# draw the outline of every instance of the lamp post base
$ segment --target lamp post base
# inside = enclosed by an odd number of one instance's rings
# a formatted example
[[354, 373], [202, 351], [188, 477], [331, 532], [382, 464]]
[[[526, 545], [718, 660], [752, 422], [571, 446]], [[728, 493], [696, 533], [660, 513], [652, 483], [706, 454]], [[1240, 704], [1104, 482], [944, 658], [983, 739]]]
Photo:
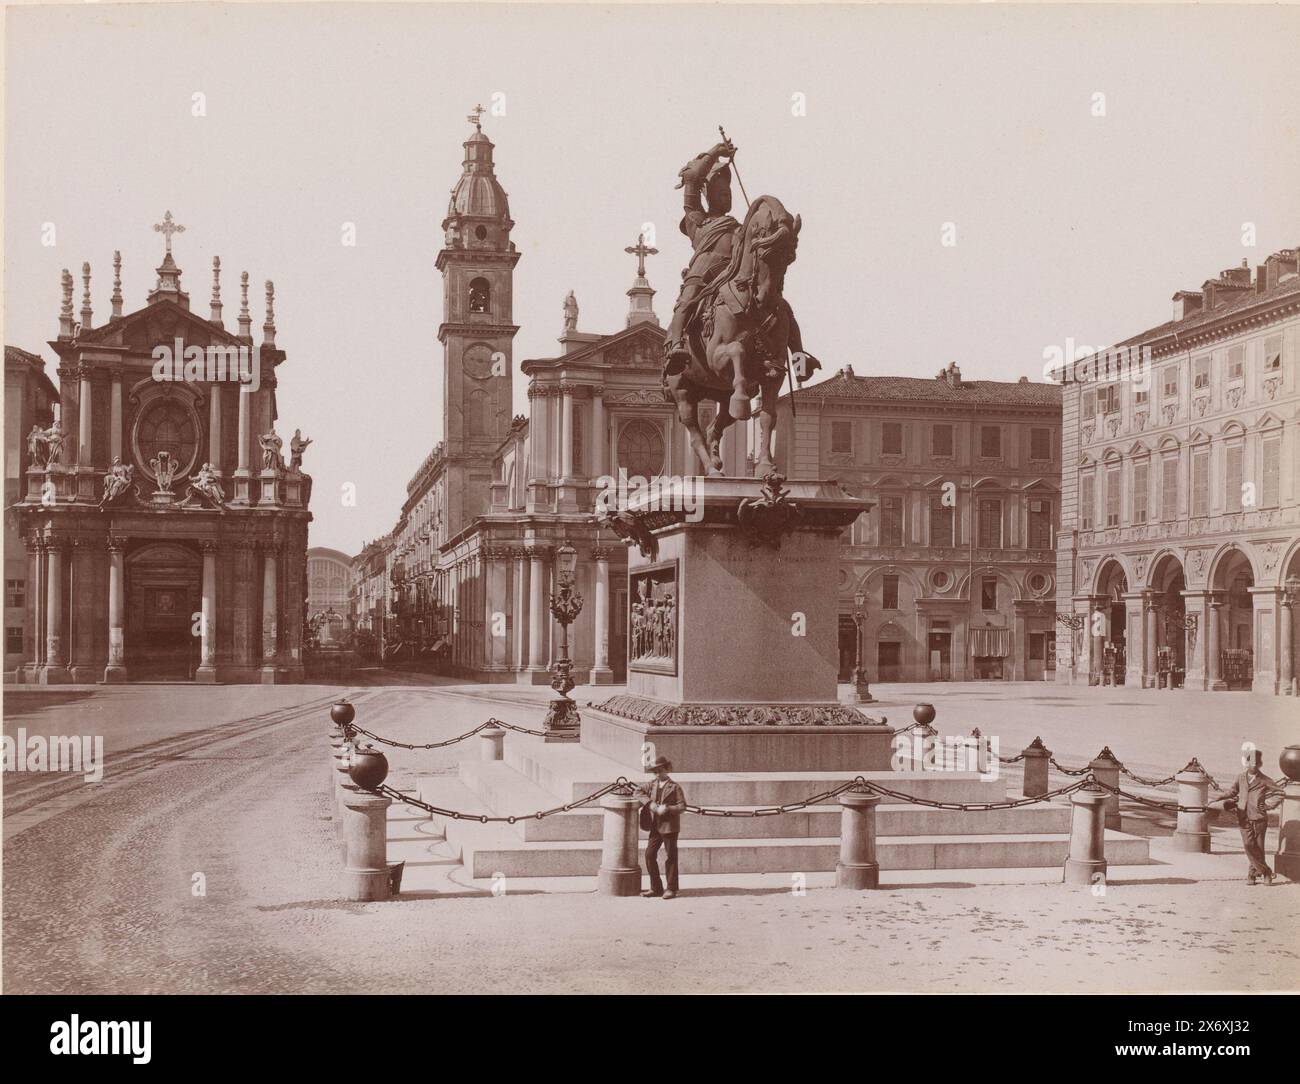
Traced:
[[569, 742], [576, 742], [580, 740], [580, 719], [576, 703], [566, 696], [558, 696], [550, 702], [547, 715], [544, 721], [544, 743]]
[[875, 700], [870, 693], [869, 684], [864, 671], [860, 667], [855, 669], [851, 677], [854, 699], [856, 703], [871, 703]]

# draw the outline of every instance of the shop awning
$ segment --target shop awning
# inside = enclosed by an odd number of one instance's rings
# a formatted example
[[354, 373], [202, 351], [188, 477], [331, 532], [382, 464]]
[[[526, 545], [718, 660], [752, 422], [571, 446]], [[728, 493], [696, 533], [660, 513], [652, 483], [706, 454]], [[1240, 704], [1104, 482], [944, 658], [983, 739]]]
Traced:
[[1005, 627], [1001, 628], [986, 627], [969, 629], [969, 634], [972, 657], [1007, 657], [1011, 652], [1011, 630]]

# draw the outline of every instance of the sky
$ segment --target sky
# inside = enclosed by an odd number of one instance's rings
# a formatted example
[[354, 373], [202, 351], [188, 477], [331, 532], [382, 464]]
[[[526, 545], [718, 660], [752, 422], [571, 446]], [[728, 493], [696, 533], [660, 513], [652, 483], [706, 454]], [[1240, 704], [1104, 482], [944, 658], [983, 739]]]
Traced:
[[[42, 354], [52, 374], [62, 267], [73, 270], [80, 309], [82, 261], [91, 261], [96, 324], [108, 315], [113, 249], [122, 250], [125, 310], [141, 308], [163, 251], [153, 227], [169, 209], [186, 229], [173, 243], [193, 309], [206, 316], [213, 255], [222, 257], [226, 326], [234, 327], [240, 270], [250, 271], [255, 333], [261, 336], [263, 281], [276, 282], [280, 431], [314, 437], [303, 464], [314, 479], [310, 543], [352, 552], [394, 526], [409, 479], [441, 434], [441, 281], [435, 265], [449, 192], [459, 175], [469, 108], [480, 102], [515, 223], [515, 361], [556, 354], [565, 293], [575, 290], [583, 332], [621, 330], [636, 262], [622, 251], [649, 222], [659, 251], [647, 264], [665, 325], [690, 245], [678, 232], [677, 170], [727, 128], [748, 195], [774, 194], [803, 219], [799, 253], [785, 283], [809, 348], [831, 372], [930, 376], [954, 360], [968, 379], [1042, 379], [1045, 351], [1070, 344], [1108, 345], [1169, 318], [1171, 293], [1300, 241], [1300, 7], [1241, 7], [548, 7], [353, 4], [111, 6], [6, 9], [5, 342]], [[515, 371], [515, 412], [526, 412], [525, 379]]]

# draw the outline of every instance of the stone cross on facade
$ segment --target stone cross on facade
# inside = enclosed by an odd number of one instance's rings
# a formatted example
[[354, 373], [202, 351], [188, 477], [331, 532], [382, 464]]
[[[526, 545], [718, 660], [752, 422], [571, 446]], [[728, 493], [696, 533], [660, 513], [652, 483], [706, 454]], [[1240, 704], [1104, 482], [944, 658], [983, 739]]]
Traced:
[[480, 120], [481, 116], [486, 110], [479, 104], [471, 109], [470, 114], [467, 118], [476, 128], [476, 130], [481, 130], [481, 124]]
[[636, 255], [638, 259], [638, 277], [645, 278], [645, 256], [658, 254], [657, 248], [645, 246], [644, 233], [638, 235], [637, 245], [624, 248], [626, 253]]
[[169, 210], [165, 213], [163, 222], [160, 224], [154, 224], [153, 229], [157, 232], [164, 234], [167, 254], [171, 252], [171, 245], [172, 235], [176, 233], [184, 232], [187, 227], [174, 223], [172, 214]]

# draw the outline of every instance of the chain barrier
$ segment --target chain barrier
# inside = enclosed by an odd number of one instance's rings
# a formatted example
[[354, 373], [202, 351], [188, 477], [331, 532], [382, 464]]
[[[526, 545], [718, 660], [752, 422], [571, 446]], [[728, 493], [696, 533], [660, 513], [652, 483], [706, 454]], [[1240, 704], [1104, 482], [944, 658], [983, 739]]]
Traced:
[[1087, 767], [1077, 770], [1073, 770], [1065, 767], [1056, 761], [1054, 757], [1049, 757], [1049, 763], [1059, 771], [1067, 776], [1080, 777], [1089, 774], [1091, 769]]
[[386, 784], [366, 792], [388, 797], [427, 812], [457, 820], [472, 821], [480, 823], [504, 823], [512, 825], [524, 820], [538, 820], [585, 806], [598, 799], [613, 792], [628, 793], [633, 785], [623, 776], [615, 781], [582, 798], [566, 804], [528, 814], [510, 815], [500, 815], [474, 814], [437, 807], [418, 798], [405, 794]]
[[[1126, 765], [1116, 759], [1115, 762], [1120, 773], [1142, 785], [1152, 787], [1159, 787], [1168, 785], [1175, 782], [1179, 773], [1175, 773], [1161, 779], [1148, 779], [1138, 775], [1130, 770]], [[1082, 776], [1091, 769], [1087, 766], [1078, 770], [1068, 769], [1053, 758], [1049, 758], [1049, 763], [1059, 771], [1068, 776]], [[1206, 777], [1211, 786], [1218, 791], [1223, 789], [1211, 775], [1202, 766], [1201, 771]], [[998, 757], [1005, 763], [1010, 762]], [[1188, 771], [1187, 767], [1180, 771]]]
[[413, 750], [425, 750], [446, 747], [464, 741], [486, 729], [493, 728], [505, 729], [528, 735], [545, 737], [546, 731], [534, 730], [491, 718], [461, 735], [441, 741], [421, 744], [406, 743], [383, 737], [351, 723], [344, 729], [350, 733], [358, 733], [387, 746]]
[[1205, 813], [1215, 812], [1214, 805], [1204, 806], [1184, 806], [1175, 802], [1161, 802], [1146, 798], [1123, 790], [1117, 787], [1112, 787], [1102, 782], [1094, 780], [1096, 787], [1106, 791], [1116, 796], [1123, 797], [1142, 805], [1168, 812]]

